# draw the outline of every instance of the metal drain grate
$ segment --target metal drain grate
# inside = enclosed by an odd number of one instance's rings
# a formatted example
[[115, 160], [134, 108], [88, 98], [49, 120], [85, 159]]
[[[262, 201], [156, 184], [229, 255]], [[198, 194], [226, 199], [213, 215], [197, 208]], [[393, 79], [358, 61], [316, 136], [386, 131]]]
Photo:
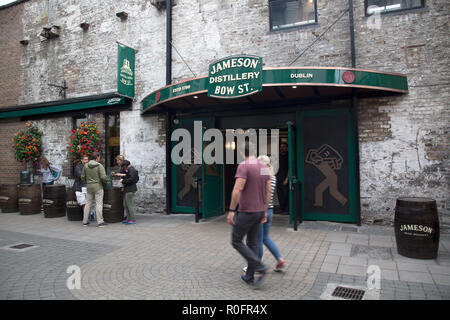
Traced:
[[25, 243], [15, 243], [17, 244], [12, 244], [2, 247], [0, 247], [0, 249], [11, 251], [19, 252], [23, 252], [34, 249], [40, 247], [37, 245]]
[[366, 291], [353, 288], [350, 288], [339, 286], [335, 288], [335, 289], [331, 295], [335, 297], [341, 298], [349, 300], [362, 300], [363, 297]]
[[12, 249], [20, 250], [31, 247], [35, 247], [33, 246], [35, 245], [23, 243], [21, 244], [16, 245], [8, 247]]

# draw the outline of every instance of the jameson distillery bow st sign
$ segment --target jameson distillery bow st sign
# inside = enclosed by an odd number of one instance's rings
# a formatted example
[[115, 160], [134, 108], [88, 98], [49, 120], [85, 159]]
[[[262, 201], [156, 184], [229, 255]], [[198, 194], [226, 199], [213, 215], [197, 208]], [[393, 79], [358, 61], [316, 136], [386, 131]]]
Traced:
[[262, 58], [260, 57], [249, 55], [243, 55], [241, 56], [233, 56], [222, 59], [210, 64], [209, 68], [208, 89], [208, 96], [218, 98], [236, 98], [253, 94], [262, 91]]

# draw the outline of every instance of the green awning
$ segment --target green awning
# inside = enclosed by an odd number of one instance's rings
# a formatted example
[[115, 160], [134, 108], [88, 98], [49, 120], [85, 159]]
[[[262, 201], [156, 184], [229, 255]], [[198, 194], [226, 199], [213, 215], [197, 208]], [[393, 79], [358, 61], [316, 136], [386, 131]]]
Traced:
[[395, 93], [408, 93], [407, 77], [403, 74], [392, 73], [350, 68], [330, 67], [284, 67], [282, 68], [264, 68], [262, 73], [263, 83], [263, 90], [257, 94], [243, 98], [222, 100], [207, 96], [209, 77], [205, 76], [186, 80], [172, 85], [167, 86], [153, 92], [144, 98], [141, 103], [141, 114], [157, 112], [165, 110], [177, 110], [186, 107], [205, 107], [219, 105], [242, 103], [250, 101], [254, 103], [277, 101], [285, 99], [293, 99], [340, 96], [352, 94], [369, 94], [385, 95]]
[[104, 94], [106, 95], [101, 95], [55, 101], [36, 104], [0, 108], [0, 119], [7, 118], [30, 116], [72, 111], [96, 108], [101, 107], [123, 105], [125, 102], [125, 98], [114, 94]]

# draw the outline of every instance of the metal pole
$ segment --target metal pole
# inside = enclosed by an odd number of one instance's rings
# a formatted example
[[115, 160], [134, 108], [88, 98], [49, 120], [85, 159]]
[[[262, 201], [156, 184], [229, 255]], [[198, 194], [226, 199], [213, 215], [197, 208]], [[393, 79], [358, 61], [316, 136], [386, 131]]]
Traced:
[[172, 49], [171, 51], [172, 44], [171, 46], [172, 38], [172, 0], [167, 0], [166, 3], [166, 58], [166, 85], [170, 85], [172, 80]]
[[294, 180], [293, 185], [293, 192], [294, 196], [293, 207], [294, 222], [293, 220], [294, 227], [294, 231], [296, 231], [298, 230], [297, 226], [298, 206], [298, 202], [297, 191], [298, 189], [297, 184], [297, 180]]
[[194, 178], [194, 181], [196, 181], [197, 191], [197, 195], [195, 213], [195, 223], [198, 223], [200, 218], [200, 212], [199, 212], [201, 204], [201, 183], [202, 179], [200, 178]]
[[[356, 191], [357, 225], [360, 226], [361, 224], [361, 214], [360, 191], [360, 173], [359, 144], [358, 111], [358, 101], [354, 89], [352, 89], [352, 114], [353, 122], [352, 120], [355, 139], [355, 143], [354, 141], [356, 168], [355, 167], [356, 175]], [[353, 0], [349, 0], [349, 12], [350, 30], [351, 52], [351, 58], [352, 68], [356, 68], [356, 59], [355, 40], [354, 25], [353, 4]]]
[[172, 188], [171, 179], [171, 161], [170, 157], [171, 153], [171, 124], [172, 118], [170, 114], [170, 112], [166, 112], [166, 118], [165, 116], [166, 121], [165, 126], [166, 137], [165, 141], [166, 145], [166, 213], [168, 216], [171, 212], [171, 192]]

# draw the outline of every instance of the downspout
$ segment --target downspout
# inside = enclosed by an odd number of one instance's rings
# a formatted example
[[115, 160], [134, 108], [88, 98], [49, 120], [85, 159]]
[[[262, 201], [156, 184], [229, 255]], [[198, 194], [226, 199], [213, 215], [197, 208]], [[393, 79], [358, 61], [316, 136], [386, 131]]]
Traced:
[[[171, 212], [171, 188], [172, 190], [171, 181], [172, 178], [171, 173], [171, 159], [170, 161], [171, 150], [170, 145], [171, 147], [171, 115], [169, 111], [165, 111], [166, 118], [165, 116], [166, 147], [166, 213], [168, 216]], [[166, 0], [166, 85], [170, 85], [172, 82], [172, 44], [171, 46], [172, 38], [172, 0]]]
[[170, 85], [172, 81], [172, 51], [171, 47], [172, 37], [172, 0], [166, 0], [166, 85]]
[[[352, 89], [352, 108], [353, 127], [355, 138], [354, 143], [356, 162], [355, 166], [356, 176], [356, 199], [357, 221], [357, 225], [361, 227], [361, 212], [360, 189], [360, 173], [359, 142], [358, 119], [358, 104], [357, 97], [355, 93], [354, 89]], [[354, 23], [353, 4], [353, 0], [349, 0], [349, 10], [350, 32], [351, 58], [352, 68], [356, 68], [356, 57], [355, 42]]]

